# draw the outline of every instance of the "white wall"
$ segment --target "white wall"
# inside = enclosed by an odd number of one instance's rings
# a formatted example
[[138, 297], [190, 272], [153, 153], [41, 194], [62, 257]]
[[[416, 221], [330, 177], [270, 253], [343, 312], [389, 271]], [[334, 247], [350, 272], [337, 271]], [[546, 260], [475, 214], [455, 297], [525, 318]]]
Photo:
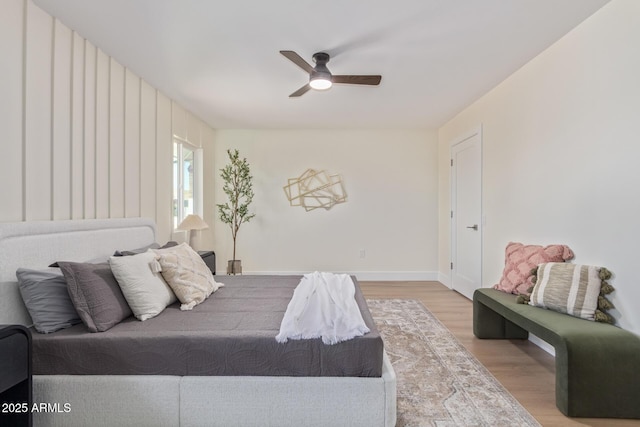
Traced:
[[144, 216], [157, 220], [159, 241], [171, 238], [172, 134], [198, 134], [198, 144], [212, 144], [212, 130], [90, 42], [27, 0], [1, 0], [0, 5], [0, 53], [3, 59], [0, 71], [0, 126], [2, 130], [0, 166], [0, 180], [3, 184], [0, 211], [0, 221], [21, 221]]
[[[437, 140], [435, 132], [420, 131], [294, 130], [216, 130], [215, 167], [216, 171], [215, 196], [217, 204], [226, 201], [218, 171], [229, 161], [225, 150], [237, 148], [249, 162], [254, 179], [254, 209], [257, 217], [240, 228], [237, 250], [245, 271], [274, 273], [281, 272], [307, 272], [316, 270], [355, 272], [359, 278], [433, 279], [437, 278]], [[291, 207], [282, 189], [289, 178], [298, 177], [308, 168], [341, 174], [349, 200], [328, 210], [319, 209], [307, 212], [301, 207]], [[229, 227], [217, 220], [215, 228], [215, 246], [219, 271], [224, 273], [227, 260], [231, 258], [232, 242]], [[360, 257], [360, 250], [365, 250], [365, 258]]]
[[575, 262], [605, 266], [614, 272], [612, 300], [618, 308], [614, 313], [622, 327], [640, 333], [640, 322], [637, 249], [640, 235], [640, 167], [640, 146], [637, 135], [640, 112], [640, 57], [637, 42], [640, 38], [640, 2], [633, 0], [614, 0], [528, 64], [453, 119], [439, 130], [440, 200], [440, 226], [439, 269], [444, 275], [449, 275], [449, 178], [448, 173], [449, 145], [453, 138], [482, 123], [483, 129], [483, 207], [486, 218], [483, 251], [483, 286], [488, 287], [498, 282], [504, 263], [504, 249], [509, 240], [544, 245], [554, 243], [568, 244], [576, 254]]

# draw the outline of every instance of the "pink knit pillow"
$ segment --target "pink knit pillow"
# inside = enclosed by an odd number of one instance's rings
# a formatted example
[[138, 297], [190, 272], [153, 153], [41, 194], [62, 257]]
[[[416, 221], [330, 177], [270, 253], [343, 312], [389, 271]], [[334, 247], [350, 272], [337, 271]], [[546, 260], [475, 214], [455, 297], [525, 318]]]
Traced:
[[507, 246], [505, 252], [505, 266], [502, 277], [498, 284], [494, 285], [494, 289], [509, 293], [529, 295], [529, 290], [534, 284], [532, 280], [531, 270], [542, 263], [551, 262], [563, 262], [573, 258], [574, 254], [568, 246], [564, 245], [549, 245], [544, 247], [537, 245], [524, 245], [521, 243], [510, 242]]

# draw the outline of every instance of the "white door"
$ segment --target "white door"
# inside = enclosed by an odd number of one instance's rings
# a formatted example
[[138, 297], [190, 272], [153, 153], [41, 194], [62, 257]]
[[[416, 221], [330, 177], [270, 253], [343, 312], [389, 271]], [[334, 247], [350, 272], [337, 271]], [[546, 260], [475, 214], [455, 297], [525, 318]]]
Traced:
[[475, 289], [481, 287], [482, 222], [481, 203], [482, 176], [481, 163], [481, 132], [479, 128], [470, 135], [455, 141], [451, 148], [451, 232], [451, 285], [454, 290], [471, 299]]

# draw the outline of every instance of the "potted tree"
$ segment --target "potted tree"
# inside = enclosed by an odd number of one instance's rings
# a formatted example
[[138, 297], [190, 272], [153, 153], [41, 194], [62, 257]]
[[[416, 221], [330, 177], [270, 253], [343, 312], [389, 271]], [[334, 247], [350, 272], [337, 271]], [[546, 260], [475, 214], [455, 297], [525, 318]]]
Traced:
[[251, 203], [254, 195], [252, 187], [252, 177], [250, 173], [250, 166], [245, 158], [240, 158], [238, 149], [232, 150], [227, 150], [230, 161], [221, 171], [221, 177], [224, 181], [223, 190], [229, 199], [227, 203], [223, 204], [217, 204], [220, 220], [230, 226], [233, 242], [233, 259], [228, 261], [227, 274], [233, 274], [242, 273], [241, 261], [236, 259], [236, 245], [238, 232], [242, 224], [251, 220], [256, 215], [249, 212], [249, 206]]

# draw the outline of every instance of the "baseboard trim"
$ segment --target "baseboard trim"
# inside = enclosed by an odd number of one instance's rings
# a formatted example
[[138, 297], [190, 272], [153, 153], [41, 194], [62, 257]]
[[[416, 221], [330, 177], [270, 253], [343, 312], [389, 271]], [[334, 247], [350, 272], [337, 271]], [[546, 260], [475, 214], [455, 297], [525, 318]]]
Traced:
[[441, 283], [446, 286], [450, 289], [452, 289], [450, 276], [441, 272], [438, 272], [437, 275], [437, 280]]
[[[358, 280], [365, 281], [438, 281], [438, 272], [426, 271], [332, 271], [335, 273], [341, 273], [355, 275]], [[301, 275], [309, 273], [309, 271], [256, 271], [246, 272], [246, 271], [242, 274], [249, 275]]]
[[352, 273], [360, 280], [367, 281], [438, 281], [438, 276], [437, 272], [419, 271], [405, 271], [403, 272], [356, 272]]

